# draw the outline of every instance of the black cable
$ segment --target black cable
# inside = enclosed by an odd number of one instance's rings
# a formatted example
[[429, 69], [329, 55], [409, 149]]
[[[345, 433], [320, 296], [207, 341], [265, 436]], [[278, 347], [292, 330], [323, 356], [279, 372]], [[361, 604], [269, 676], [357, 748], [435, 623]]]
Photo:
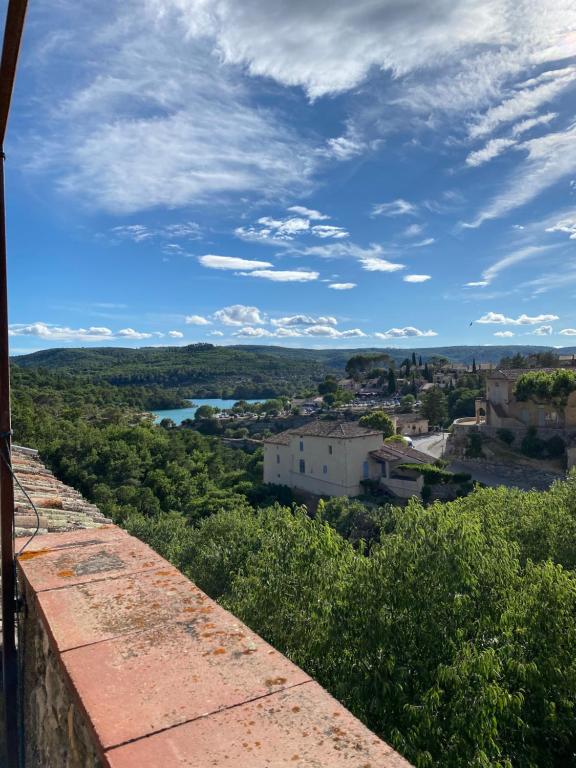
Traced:
[[0, 437], [3, 441], [4, 449], [0, 451], [0, 455], [3, 461], [10, 473], [13, 479], [17, 484], [31, 506], [36, 516], [36, 529], [20, 549], [15, 555], [16, 558], [20, 556], [30, 544], [38, 533], [40, 528], [40, 517], [37, 509], [34, 503], [14, 472], [11, 463], [8, 440], [9, 434], [3, 433]]

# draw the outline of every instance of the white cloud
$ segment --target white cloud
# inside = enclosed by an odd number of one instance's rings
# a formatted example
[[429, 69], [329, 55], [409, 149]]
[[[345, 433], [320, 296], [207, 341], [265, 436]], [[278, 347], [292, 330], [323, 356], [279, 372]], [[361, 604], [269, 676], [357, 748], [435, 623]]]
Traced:
[[558, 113], [550, 112], [535, 118], [530, 118], [522, 121], [513, 126], [511, 132], [514, 137], [521, 135], [531, 130], [535, 127], [543, 125], [546, 125], [558, 116]]
[[575, 11], [569, 0], [560, 0], [553, 5], [547, 0], [534, 0], [528, 5], [518, 5], [511, 2], [492, 2], [488, 5], [480, 0], [436, 3], [432, 9], [427, 2], [400, 3], [357, 0], [353, 8], [344, 0], [310, 3], [287, 3], [283, 0], [245, 0], [241, 3], [229, 0], [212, 3], [200, 0], [185, 3], [173, 0], [191, 36], [211, 38], [214, 49], [226, 62], [243, 65], [251, 75], [272, 78], [283, 85], [303, 87], [311, 99], [352, 89], [360, 84], [371, 70], [385, 70], [397, 77], [428, 68], [437, 69], [439, 65], [449, 66], [452, 79], [464, 92], [469, 82], [458, 83], [458, 73], [472, 57], [470, 69], [485, 92], [492, 95], [507, 75], [530, 63], [551, 61], [569, 56], [576, 46], [567, 33], [573, 28]]
[[413, 283], [422, 283], [427, 281], [431, 279], [431, 275], [413, 274], [411, 275], [406, 275], [403, 279], [404, 282]]
[[548, 188], [576, 171], [576, 153], [574, 149], [576, 142], [576, 122], [563, 131], [549, 134], [529, 140], [517, 145], [517, 149], [527, 151], [527, 157], [504, 186], [504, 191], [498, 194], [474, 220], [464, 226], [474, 228], [478, 227], [485, 221], [498, 218], [531, 201]]
[[466, 164], [473, 167], [479, 166], [493, 159], [509, 148], [515, 145], [516, 141], [512, 139], [503, 138], [491, 139], [482, 149], [470, 153], [466, 159]]
[[560, 336], [561, 335], [570, 336], [576, 336], [576, 329], [572, 328], [567, 328], [559, 331]]
[[42, 322], [27, 324], [11, 324], [9, 330], [9, 335], [14, 337], [21, 336], [32, 336], [48, 340], [73, 341], [103, 341], [116, 339], [125, 340], [141, 340], [164, 335], [160, 332], [147, 332], [137, 331], [131, 328], [127, 328], [114, 332], [107, 327], [71, 328]]
[[183, 338], [184, 334], [180, 331], [172, 330], [173, 331], [169, 331], [167, 335], [172, 338]]
[[270, 262], [254, 260], [248, 260], [240, 258], [208, 254], [199, 257], [198, 260], [201, 265], [208, 268], [222, 270], [252, 270], [261, 269], [274, 266]]
[[334, 290], [340, 290], [338, 291], [346, 290], [350, 290], [357, 287], [357, 284], [349, 282], [351, 283], [331, 283], [328, 287]]
[[340, 239], [349, 237], [349, 233], [342, 227], [326, 225], [315, 225], [311, 230], [314, 235], [323, 239], [328, 238]]
[[163, 334], [157, 333], [151, 334], [153, 333], [140, 332], [135, 330], [131, 328], [126, 328], [118, 331], [116, 335], [119, 338], [124, 338], [134, 340], [140, 340], [153, 337], [151, 336], [160, 336]]
[[247, 326], [241, 328], [232, 335], [245, 338], [287, 338], [318, 337], [333, 339], [361, 338], [367, 335], [360, 329], [356, 328], [342, 331], [337, 329], [331, 324], [316, 325], [303, 325], [299, 327], [279, 327], [272, 331], [266, 329]]
[[576, 240], [576, 212], [559, 220], [554, 224], [546, 228], [545, 232], [561, 232], [569, 235], [569, 239]]
[[489, 285], [489, 281], [485, 280], [480, 280], [478, 281], [472, 281], [465, 284], [465, 287], [484, 287], [488, 285]]
[[224, 333], [222, 331], [218, 330], [213, 330], [207, 335], [214, 337], [223, 337], [224, 335]]
[[197, 325], [202, 326], [211, 324], [211, 321], [205, 317], [200, 315], [189, 315], [185, 317], [185, 323], [191, 325]]
[[417, 207], [413, 204], [401, 198], [387, 203], [375, 204], [373, 205], [372, 214], [374, 216], [390, 216], [411, 215], [415, 215], [417, 211]]
[[296, 206], [290, 206], [287, 210], [298, 215], [298, 216], [307, 218], [311, 220], [327, 220], [331, 217], [324, 214], [314, 209], [310, 209], [306, 207], [302, 206], [294, 205]]
[[435, 238], [431, 237], [430, 237], [417, 242], [412, 244], [411, 248], [412, 247], [418, 248], [425, 247], [429, 246], [435, 243]]
[[542, 336], [550, 336], [553, 332], [553, 327], [550, 325], [543, 325], [532, 331], [533, 335]]
[[260, 325], [265, 323], [266, 321], [260, 310], [256, 307], [252, 306], [247, 306], [238, 304], [226, 307], [219, 310], [214, 313], [214, 318], [225, 325], [231, 326]]
[[357, 156], [363, 152], [366, 147], [365, 143], [356, 139], [345, 136], [342, 136], [328, 139], [327, 144], [328, 153], [338, 160], [345, 161]]
[[516, 265], [540, 256], [550, 251], [555, 246], [528, 246], [523, 248], [516, 250], [499, 260], [483, 271], [482, 276], [482, 280], [468, 285], [488, 285], [504, 270]]
[[409, 237], [413, 237], [417, 236], [421, 234], [424, 228], [423, 224], [416, 224], [416, 223], [407, 227], [403, 232], [404, 236]]
[[[321, 159], [317, 154], [319, 142], [304, 138], [272, 109], [254, 107], [248, 84], [236, 68], [223, 66], [221, 57], [211, 56], [205, 36], [190, 36], [167, 0], [149, 0], [146, 4], [128, 0], [108, 11], [102, 6], [83, 16], [68, 1], [53, 8], [45, 34], [50, 36], [57, 27], [67, 28], [66, 47], [40, 64], [50, 90], [36, 95], [36, 100], [49, 99], [41, 132], [20, 136], [26, 167], [48, 175], [55, 185], [69, 196], [112, 213], [129, 213], [161, 206], [172, 208], [203, 204], [237, 194], [275, 200], [287, 192], [309, 191], [312, 176]], [[74, 78], [59, 77], [65, 65], [74, 70]], [[40, 19], [37, 34], [43, 30]]]
[[534, 114], [541, 105], [555, 98], [568, 86], [573, 83], [576, 75], [576, 68], [569, 67], [564, 69], [552, 70], [544, 75], [550, 75], [545, 81], [535, 87], [528, 87], [517, 91], [508, 99], [487, 111], [478, 122], [471, 126], [469, 133], [472, 138], [477, 138], [490, 133], [497, 129], [501, 124], [511, 122], [520, 118]]
[[[197, 223], [188, 221], [160, 226], [151, 226], [140, 224], [121, 225], [114, 227], [110, 230], [114, 237], [131, 240], [135, 242], [142, 242], [157, 239], [187, 239], [196, 240], [201, 239], [201, 230]], [[172, 245], [168, 245], [164, 248], [178, 249], [183, 250], [180, 246]]]
[[317, 224], [311, 225], [311, 221], [330, 218], [314, 210], [304, 208], [300, 206], [293, 206], [287, 210], [294, 212], [302, 212], [302, 215], [283, 218], [261, 217], [254, 226], [240, 226], [235, 229], [235, 235], [244, 240], [283, 245], [287, 245], [297, 237], [308, 234], [324, 239], [330, 238], [335, 239], [342, 239], [348, 237], [349, 233], [343, 228], [335, 225]]
[[374, 335], [379, 338], [384, 339], [410, 338], [417, 337], [433, 337], [439, 335], [433, 330], [424, 331], [412, 326], [402, 328], [392, 328], [385, 332], [376, 332]]
[[245, 338], [264, 338], [273, 337], [275, 334], [268, 330], [260, 327], [255, 328], [250, 326], [246, 326], [234, 332], [233, 336]]
[[304, 334], [308, 336], [318, 336], [337, 339], [346, 338], [366, 337], [367, 334], [360, 329], [357, 328], [344, 331], [337, 330], [331, 326], [323, 325], [316, 325], [308, 327], [304, 330]]
[[277, 326], [306, 326], [325, 325], [336, 326], [338, 323], [336, 318], [331, 316], [325, 316], [315, 317], [308, 315], [299, 314], [272, 319], [271, 324]]
[[494, 336], [504, 338], [510, 338], [515, 336], [515, 333], [511, 331], [498, 331], [494, 333]]
[[260, 278], [276, 282], [308, 282], [317, 280], [319, 276], [319, 272], [302, 270], [297, 271], [289, 270], [261, 270], [260, 269], [247, 272], [238, 273], [243, 276]]
[[479, 324], [495, 324], [518, 325], [536, 325], [547, 322], [558, 320], [559, 316], [552, 314], [542, 314], [535, 316], [530, 316], [523, 314], [516, 318], [512, 318], [500, 313], [488, 312], [477, 320], [475, 322]]
[[359, 259], [363, 269], [367, 271], [394, 272], [404, 269], [405, 265], [398, 263], [388, 261], [388, 260], [377, 257], [370, 256], [366, 256]]

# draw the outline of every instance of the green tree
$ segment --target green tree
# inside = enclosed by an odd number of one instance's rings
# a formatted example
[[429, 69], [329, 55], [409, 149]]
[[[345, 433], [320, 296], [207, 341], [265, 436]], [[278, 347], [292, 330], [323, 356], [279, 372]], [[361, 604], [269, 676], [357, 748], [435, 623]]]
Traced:
[[446, 420], [448, 414], [446, 397], [440, 388], [435, 387], [424, 394], [421, 400], [422, 405], [420, 411], [421, 415], [428, 420], [431, 426], [443, 425]]
[[363, 426], [382, 431], [384, 438], [389, 437], [395, 433], [394, 422], [386, 412], [380, 410], [378, 411], [374, 411], [360, 418], [359, 423]]

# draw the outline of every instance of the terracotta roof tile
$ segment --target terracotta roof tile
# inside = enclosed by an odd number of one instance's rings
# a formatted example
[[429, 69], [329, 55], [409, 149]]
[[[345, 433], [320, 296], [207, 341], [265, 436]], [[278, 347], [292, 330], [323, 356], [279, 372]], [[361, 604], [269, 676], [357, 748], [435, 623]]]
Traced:
[[69, 531], [99, 527], [110, 522], [95, 505], [87, 501], [79, 492], [56, 479], [40, 460], [38, 452], [33, 449], [12, 445], [12, 466], [19, 483], [14, 482], [15, 506], [15, 526], [16, 536], [30, 535], [36, 530], [37, 520], [33, 508], [20, 486], [22, 486], [36, 507], [40, 517], [40, 533], [47, 533]]

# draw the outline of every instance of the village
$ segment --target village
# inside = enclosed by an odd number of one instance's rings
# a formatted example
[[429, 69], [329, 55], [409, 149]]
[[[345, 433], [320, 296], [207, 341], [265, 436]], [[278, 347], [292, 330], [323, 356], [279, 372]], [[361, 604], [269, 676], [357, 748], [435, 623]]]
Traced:
[[[307, 421], [264, 437], [264, 483], [286, 486], [309, 502], [322, 497], [344, 496], [401, 503], [414, 496], [426, 501], [447, 500], [469, 493], [475, 484], [546, 489], [576, 463], [576, 372], [574, 355], [503, 361], [503, 365], [481, 364], [462, 365], [439, 359], [423, 365], [421, 360], [407, 359], [398, 371], [369, 368], [378, 360], [350, 360], [346, 378], [328, 379], [319, 386], [319, 396], [291, 405]], [[459, 406], [468, 414], [459, 416]]]

